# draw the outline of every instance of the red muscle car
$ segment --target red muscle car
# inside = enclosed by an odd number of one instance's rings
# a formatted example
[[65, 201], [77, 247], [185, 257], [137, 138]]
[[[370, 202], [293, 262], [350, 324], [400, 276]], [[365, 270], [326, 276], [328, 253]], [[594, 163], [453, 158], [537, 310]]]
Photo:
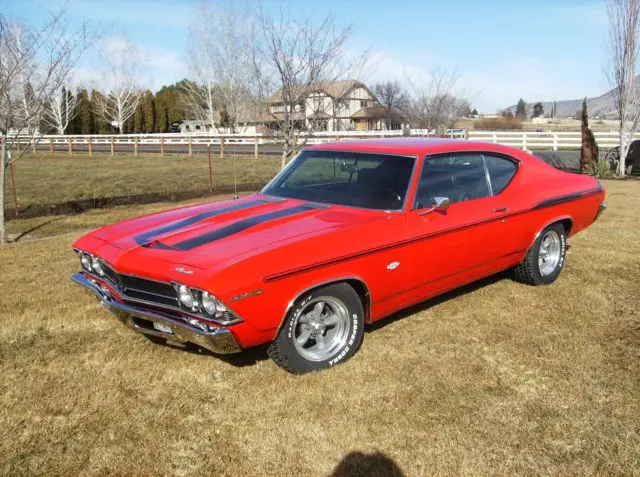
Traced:
[[307, 147], [260, 192], [240, 199], [193, 205], [120, 222], [86, 234], [73, 245], [83, 267], [72, 279], [88, 288], [125, 324], [157, 341], [192, 343], [217, 353], [230, 353], [265, 343], [273, 360], [288, 371], [299, 373], [330, 367], [351, 358], [362, 343], [364, 326], [403, 308], [491, 274], [512, 268], [517, 279], [532, 285], [549, 284], [557, 278], [564, 265], [567, 239], [593, 223], [605, 207], [603, 186], [592, 177], [559, 171], [525, 152], [494, 144], [468, 141], [404, 138], [342, 142]]

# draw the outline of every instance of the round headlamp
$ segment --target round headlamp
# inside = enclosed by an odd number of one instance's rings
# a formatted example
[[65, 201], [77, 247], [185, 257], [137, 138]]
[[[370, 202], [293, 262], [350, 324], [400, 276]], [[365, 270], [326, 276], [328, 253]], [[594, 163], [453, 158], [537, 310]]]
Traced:
[[91, 268], [92, 261], [91, 256], [85, 253], [81, 253], [80, 257], [81, 263], [84, 269], [88, 271], [91, 271], [92, 267]]
[[201, 303], [202, 307], [207, 314], [211, 315], [215, 315], [217, 306], [216, 305], [216, 299], [212, 295], [207, 292], [203, 292], [201, 298]]
[[98, 257], [93, 257], [91, 263], [91, 267], [95, 273], [96, 272], [99, 276], [104, 276], [104, 271], [103, 267], [101, 263], [97, 258]]
[[189, 308], [193, 308], [194, 304], [194, 298], [189, 288], [184, 285], [180, 285], [178, 289], [179, 300], [185, 307]]

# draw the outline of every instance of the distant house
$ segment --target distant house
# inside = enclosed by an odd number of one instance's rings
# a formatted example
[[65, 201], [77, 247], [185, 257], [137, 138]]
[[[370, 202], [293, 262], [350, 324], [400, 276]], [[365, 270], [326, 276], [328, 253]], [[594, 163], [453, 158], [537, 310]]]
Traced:
[[[343, 80], [329, 83], [314, 85], [310, 88], [305, 88], [305, 93], [298, 100], [290, 114], [300, 129], [313, 129], [319, 131], [376, 130], [387, 129], [400, 129], [405, 119], [400, 112], [382, 107], [367, 86], [360, 82], [353, 80]], [[285, 103], [283, 99], [282, 88], [269, 98], [269, 113], [276, 118], [285, 114]]]

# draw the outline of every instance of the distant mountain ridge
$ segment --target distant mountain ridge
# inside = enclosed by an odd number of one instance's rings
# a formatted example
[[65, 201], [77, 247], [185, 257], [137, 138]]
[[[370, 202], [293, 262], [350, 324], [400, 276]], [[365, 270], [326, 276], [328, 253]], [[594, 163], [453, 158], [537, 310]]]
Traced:
[[[613, 89], [600, 96], [587, 99], [588, 112], [591, 118], [597, 117], [601, 119], [617, 119], [617, 114], [614, 102]], [[577, 111], [581, 111], [583, 98], [580, 99], [556, 101], [556, 117], [573, 117]], [[543, 105], [545, 117], [550, 117], [553, 106], [553, 102], [545, 101], [539, 101]], [[534, 104], [539, 100], [531, 101], [524, 100], [527, 102], [530, 114]], [[512, 105], [505, 109], [515, 114], [516, 105]], [[636, 78], [636, 84], [640, 86], [640, 74]]]

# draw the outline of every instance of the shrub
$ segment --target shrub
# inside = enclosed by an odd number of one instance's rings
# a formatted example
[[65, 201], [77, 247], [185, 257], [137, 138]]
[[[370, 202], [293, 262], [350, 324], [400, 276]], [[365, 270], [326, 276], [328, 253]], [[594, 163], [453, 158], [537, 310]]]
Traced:
[[607, 178], [612, 176], [611, 163], [610, 165], [609, 161], [603, 158], [599, 158], [593, 165], [589, 164], [585, 166], [584, 172], [597, 178]]
[[487, 118], [475, 121], [473, 127], [477, 130], [522, 130], [522, 123], [520, 120], [513, 118], [503, 117], [501, 118]]

